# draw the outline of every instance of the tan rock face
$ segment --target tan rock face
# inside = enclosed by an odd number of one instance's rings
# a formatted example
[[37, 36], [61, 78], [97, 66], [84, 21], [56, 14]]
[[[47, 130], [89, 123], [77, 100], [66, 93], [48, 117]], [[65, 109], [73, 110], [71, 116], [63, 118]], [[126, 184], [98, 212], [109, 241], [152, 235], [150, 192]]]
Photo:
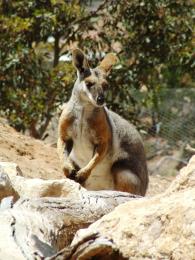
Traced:
[[14, 189], [10, 178], [13, 177], [17, 176], [22, 175], [21, 171], [17, 165], [18, 164], [6, 162], [0, 162], [0, 203], [2, 199], [7, 197], [12, 196], [14, 197], [14, 200], [18, 199], [18, 197], [19, 197], [17, 193]]
[[124, 257], [131, 257], [131, 259], [139, 259], [148, 257], [152, 257], [155, 259], [173, 259], [193, 259], [195, 252], [194, 230], [195, 220], [195, 190], [178, 194], [174, 194], [168, 198], [162, 198], [147, 200], [135, 201], [120, 206], [110, 214], [91, 226], [92, 229], [100, 232], [102, 236], [108, 237], [113, 240], [117, 247]]
[[106, 238], [110, 241], [113, 241], [113, 248], [118, 250], [122, 256], [131, 259], [168, 259], [181, 260], [186, 259], [190, 260], [195, 259], [195, 181], [195, 155], [190, 161], [187, 167], [181, 170], [180, 174], [165, 193], [151, 198], [145, 198], [136, 200], [120, 205], [116, 209], [93, 224], [87, 229], [77, 234], [72, 244], [75, 245], [85, 237], [92, 233], [99, 233], [101, 238]]
[[19, 176], [23, 176], [22, 172], [18, 165], [16, 163], [8, 162], [0, 162], [0, 173], [2, 173], [6, 174], [10, 177]]
[[13, 195], [14, 191], [11, 184], [9, 177], [5, 174], [0, 174], [0, 201], [4, 198], [10, 196], [12, 196]]
[[168, 189], [166, 193], [176, 192], [179, 191], [195, 187], [195, 156], [193, 156], [190, 160], [187, 166], [182, 169], [181, 168], [180, 174], [172, 183]]
[[61, 170], [60, 165], [57, 154], [56, 149], [45, 144], [41, 141], [37, 140], [21, 134], [17, 132], [12, 128], [2, 122], [0, 117], [0, 161], [5, 162], [13, 162], [17, 164], [23, 172], [24, 176], [28, 177], [48, 179], [53, 179], [64, 178], [63, 174]]

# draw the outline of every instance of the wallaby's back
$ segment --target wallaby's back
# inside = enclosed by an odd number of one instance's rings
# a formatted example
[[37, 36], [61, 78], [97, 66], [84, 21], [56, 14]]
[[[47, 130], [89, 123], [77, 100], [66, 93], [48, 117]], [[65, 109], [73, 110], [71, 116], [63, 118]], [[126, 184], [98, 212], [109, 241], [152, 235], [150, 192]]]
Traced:
[[128, 169], [139, 178], [141, 182], [140, 185], [140, 191], [142, 195], [146, 195], [145, 194], [148, 184], [148, 174], [146, 160], [145, 153], [142, 140], [140, 135], [136, 129], [135, 126], [130, 123], [117, 114], [110, 110], [107, 109], [108, 117], [112, 123], [113, 131], [113, 161], [112, 171], [115, 171], [116, 168], [124, 169]]

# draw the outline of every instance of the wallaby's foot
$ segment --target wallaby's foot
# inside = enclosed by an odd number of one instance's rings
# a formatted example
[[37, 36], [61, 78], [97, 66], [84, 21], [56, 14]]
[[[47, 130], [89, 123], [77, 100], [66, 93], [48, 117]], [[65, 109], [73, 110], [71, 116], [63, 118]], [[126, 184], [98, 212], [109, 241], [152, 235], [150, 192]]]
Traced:
[[75, 180], [81, 184], [85, 182], [90, 175], [91, 173], [91, 171], [87, 169], [83, 168], [79, 170], [76, 175], [76, 179]]
[[68, 178], [75, 180], [76, 175], [77, 171], [74, 166], [71, 162], [71, 160], [70, 162], [69, 160], [65, 162], [63, 166], [63, 171], [65, 176]]
[[76, 181], [76, 177], [77, 171], [76, 170], [72, 170], [69, 174], [69, 176], [66, 176], [70, 179]]
[[77, 170], [75, 169], [70, 169], [72, 170], [65, 168], [63, 168], [63, 171], [65, 176], [70, 179], [78, 182], [77, 179]]

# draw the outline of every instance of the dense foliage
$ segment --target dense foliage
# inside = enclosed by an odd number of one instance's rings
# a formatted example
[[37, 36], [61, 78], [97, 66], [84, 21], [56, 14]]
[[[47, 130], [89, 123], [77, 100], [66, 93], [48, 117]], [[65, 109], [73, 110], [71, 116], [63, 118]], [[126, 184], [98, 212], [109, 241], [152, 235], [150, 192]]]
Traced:
[[108, 94], [108, 105], [113, 109], [129, 119], [137, 121], [143, 107], [148, 108], [152, 111], [151, 115], [153, 127], [158, 120], [159, 111], [161, 106], [161, 89], [190, 86], [194, 86], [195, 48], [194, 37], [195, 12], [193, 0], [128, 0], [115, 0], [103, 1], [96, 10], [91, 10], [87, 4], [92, 1], [38, 0], [2, 0], [0, 10], [0, 110], [18, 130], [29, 130], [31, 135], [38, 138], [42, 138], [49, 123], [58, 106], [64, 102], [69, 97], [74, 78], [75, 72], [70, 62], [62, 62], [60, 58], [63, 54], [68, 54], [70, 48], [75, 45], [79, 45], [92, 59], [92, 65], [108, 51], [118, 52], [119, 63], [111, 75], [110, 82], [111, 88]]
[[[60, 62], [60, 55], [67, 53], [68, 47], [71, 42], [79, 41], [84, 28], [90, 25], [85, 23], [92, 17], [85, 12], [79, 1], [72, 1], [68, 2], [59, 0], [47, 0], [43, 1], [33, 0], [29, 1], [25, 0], [10, 1], [2, 0], [0, 8], [0, 76], [1, 83], [0, 100], [0, 108], [1, 114], [6, 115], [11, 124], [19, 130], [29, 130], [31, 135], [37, 138], [43, 138], [44, 133], [50, 121], [58, 106], [67, 99], [69, 93], [73, 83], [74, 71], [70, 63]], [[95, 12], [91, 13], [95, 16]]]
[[[82, 17], [83, 10], [78, 3], [66, 4], [62, 1], [2, 1], [0, 21], [0, 61], [1, 59], [0, 70], [1, 88], [0, 97], [1, 101], [0, 108], [7, 117], [13, 126], [20, 130], [30, 129], [30, 134], [36, 137], [42, 137], [47, 126], [56, 108], [67, 95], [67, 91], [72, 81], [73, 72], [69, 64], [59, 64], [59, 38], [65, 35], [65, 27], [69, 34], [72, 29], [67, 29], [68, 25], [78, 17]], [[54, 42], [50, 43], [46, 42], [49, 36], [53, 36]], [[49, 55], [54, 57], [47, 57]]]
[[[121, 63], [121, 68], [117, 71], [114, 80], [117, 84], [113, 92], [112, 101], [113, 97], [117, 97], [116, 104], [110, 104], [118, 107], [128, 118], [128, 113], [133, 112], [136, 116], [143, 106], [149, 108], [153, 111], [152, 116], [154, 125], [158, 119], [158, 113], [160, 101], [160, 91], [165, 88], [177, 88], [182, 87], [183, 77], [187, 72], [190, 84], [194, 78], [195, 60], [194, 52], [195, 46], [193, 41], [195, 16], [194, 2], [182, 0], [177, 1], [169, 0], [152, 0], [148, 1], [136, 0], [134, 1], [121, 1], [117, 3], [113, 0], [113, 4], [110, 10], [111, 18], [107, 21], [108, 29], [107, 34], [116, 42], [120, 43], [121, 49], [120, 55]], [[126, 107], [130, 102], [133, 106]], [[116, 28], [113, 33], [110, 28]], [[120, 86], [120, 93], [118, 94], [118, 86]]]

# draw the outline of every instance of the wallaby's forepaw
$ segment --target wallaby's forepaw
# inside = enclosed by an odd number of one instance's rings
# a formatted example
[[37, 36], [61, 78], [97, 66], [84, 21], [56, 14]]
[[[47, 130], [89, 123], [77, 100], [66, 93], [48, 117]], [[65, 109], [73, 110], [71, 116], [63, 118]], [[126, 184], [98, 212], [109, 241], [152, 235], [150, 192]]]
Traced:
[[72, 180], [75, 180], [76, 182], [76, 177], [77, 171], [75, 169], [71, 171], [67, 177]]
[[83, 168], [84, 169], [81, 169], [77, 172], [76, 177], [76, 179], [75, 180], [79, 183], [81, 184], [85, 182], [90, 175], [91, 173], [92, 172], [87, 169]]
[[64, 175], [68, 178], [75, 180], [77, 171], [74, 167], [71, 162], [67, 161], [68, 162], [64, 163], [63, 168]]

